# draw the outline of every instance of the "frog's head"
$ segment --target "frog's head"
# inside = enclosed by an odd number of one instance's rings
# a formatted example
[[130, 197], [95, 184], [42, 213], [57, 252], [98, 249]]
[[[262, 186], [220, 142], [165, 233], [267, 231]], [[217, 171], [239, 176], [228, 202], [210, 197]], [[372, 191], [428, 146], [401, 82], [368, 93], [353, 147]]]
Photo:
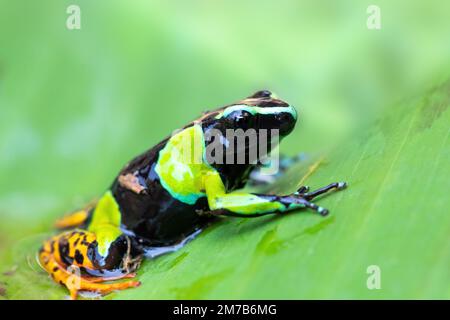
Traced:
[[224, 155], [227, 162], [220, 163], [228, 163], [228, 157], [230, 152], [240, 156], [245, 152], [245, 159], [252, 159], [252, 164], [256, 156], [260, 158], [271, 151], [276, 144], [293, 130], [297, 120], [297, 114], [294, 107], [283, 101], [278, 98], [268, 90], [261, 90], [246, 98], [237, 102], [206, 113], [193, 123], [201, 123], [205, 136], [205, 142], [209, 145], [211, 142], [215, 148], [217, 144], [214, 142], [218, 142], [227, 150]]
[[281, 138], [287, 136], [294, 129], [297, 119], [297, 113], [294, 107], [281, 100], [268, 90], [261, 90], [246, 98], [234, 104], [223, 107], [215, 118], [226, 128], [231, 129], [244, 129], [242, 130], [253, 129], [257, 130], [264, 129], [269, 130], [278, 129]]

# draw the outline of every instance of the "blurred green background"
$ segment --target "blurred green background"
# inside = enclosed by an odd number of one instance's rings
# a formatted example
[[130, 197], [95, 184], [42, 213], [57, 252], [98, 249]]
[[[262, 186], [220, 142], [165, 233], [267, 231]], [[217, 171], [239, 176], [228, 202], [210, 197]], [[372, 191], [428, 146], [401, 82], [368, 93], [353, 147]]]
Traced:
[[[414, 99], [446, 79], [450, 73], [450, 3], [443, 1], [132, 1], [10, 1], [0, 1], [0, 271], [14, 270], [22, 256], [21, 241], [39, 245], [33, 236], [50, 231], [55, 218], [97, 196], [108, 187], [123, 164], [205, 110], [238, 100], [262, 88], [270, 89], [297, 107], [301, 119], [295, 131], [283, 143], [281, 150], [289, 155], [301, 152], [318, 153], [334, 149], [354, 137], [367, 134], [367, 128], [376, 119], [405, 99]], [[286, 298], [279, 290], [259, 295], [256, 281], [245, 294], [225, 290], [180, 297], [215, 298], [253, 297]], [[354, 298], [371, 296], [326, 288], [310, 294], [289, 289], [287, 298]], [[61, 288], [46, 295], [23, 292], [23, 283], [2, 279], [10, 298], [61, 298], [64, 292]], [[366, 8], [372, 3], [381, 7], [381, 30], [368, 30]], [[66, 9], [72, 3], [81, 7], [81, 30], [68, 30]], [[447, 289], [412, 295], [400, 289], [382, 297], [449, 297]], [[139, 297], [170, 298], [181, 296], [154, 292], [147, 297], [142, 291]], [[41, 273], [39, 283], [47, 289], [55, 286]], [[448, 267], [448, 255], [440, 263]], [[331, 182], [332, 178], [322, 177], [321, 182]], [[400, 109], [407, 115], [409, 108]], [[335, 179], [347, 178], [336, 174]]]

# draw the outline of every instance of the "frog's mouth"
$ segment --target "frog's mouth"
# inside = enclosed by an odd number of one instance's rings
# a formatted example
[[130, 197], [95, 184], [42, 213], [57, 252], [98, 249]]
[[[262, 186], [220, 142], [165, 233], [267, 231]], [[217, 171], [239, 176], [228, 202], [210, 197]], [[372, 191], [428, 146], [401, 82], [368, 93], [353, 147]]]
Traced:
[[278, 129], [280, 139], [290, 134], [293, 130], [296, 124], [297, 118], [297, 113], [294, 107], [290, 106], [288, 107], [284, 107], [264, 108], [265, 112], [261, 114], [258, 118], [258, 129], [265, 129], [270, 131]]
[[293, 130], [296, 124], [297, 118], [297, 114], [294, 107], [289, 107], [291, 110], [288, 112], [282, 112], [277, 115], [276, 114], [277, 121], [279, 125], [280, 134], [283, 138], [284, 137], [290, 134]]

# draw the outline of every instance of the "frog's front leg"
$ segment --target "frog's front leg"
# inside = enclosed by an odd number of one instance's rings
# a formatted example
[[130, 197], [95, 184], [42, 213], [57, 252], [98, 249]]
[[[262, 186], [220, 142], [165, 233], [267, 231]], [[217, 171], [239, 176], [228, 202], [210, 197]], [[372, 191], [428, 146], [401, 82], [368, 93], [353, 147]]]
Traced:
[[245, 217], [255, 217], [275, 213], [279, 213], [300, 208], [308, 208], [313, 210], [322, 215], [327, 215], [329, 211], [311, 202], [314, 198], [331, 190], [339, 190], [343, 189], [348, 185], [344, 182], [332, 183], [327, 186], [312, 192], [308, 192], [310, 188], [303, 186], [295, 194], [283, 196], [237, 192], [226, 193], [223, 182], [218, 174], [210, 174], [205, 177], [205, 189], [209, 206], [211, 210], [210, 214], [217, 215], [223, 215]]

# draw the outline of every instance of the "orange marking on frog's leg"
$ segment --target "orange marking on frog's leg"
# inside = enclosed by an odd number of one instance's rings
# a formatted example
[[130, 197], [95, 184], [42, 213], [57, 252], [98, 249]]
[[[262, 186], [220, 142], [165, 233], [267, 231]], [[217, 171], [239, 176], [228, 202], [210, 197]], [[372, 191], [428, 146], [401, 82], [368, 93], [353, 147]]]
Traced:
[[91, 201], [85, 208], [78, 210], [67, 215], [59, 219], [55, 222], [55, 227], [59, 229], [64, 229], [77, 227], [82, 225], [87, 219], [91, 213], [97, 201]]
[[79, 230], [71, 232], [67, 232], [51, 238], [44, 243], [39, 253], [39, 260], [42, 266], [51, 276], [54, 281], [69, 288], [71, 298], [75, 299], [79, 291], [89, 291], [102, 294], [103, 295], [117, 290], [121, 290], [132, 287], [136, 287], [140, 285], [140, 281], [130, 281], [115, 283], [98, 283], [101, 282], [135, 277], [135, 273], [125, 273], [110, 277], [98, 277], [82, 274], [79, 267], [87, 268], [93, 270], [101, 270], [101, 268], [96, 267], [94, 262], [89, 259], [88, 252], [90, 246], [96, 241], [94, 233]]
[[134, 280], [129, 281], [106, 284], [107, 283], [98, 283], [84, 280], [83, 278], [75, 277], [72, 274], [71, 281], [66, 283], [66, 287], [69, 289], [71, 298], [72, 300], [76, 299], [79, 291], [87, 291], [102, 294], [100, 295], [105, 295], [114, 291], [122, 290], [136, 287], [140, 286], [141, 282], [137, 281], [132, 281]]

